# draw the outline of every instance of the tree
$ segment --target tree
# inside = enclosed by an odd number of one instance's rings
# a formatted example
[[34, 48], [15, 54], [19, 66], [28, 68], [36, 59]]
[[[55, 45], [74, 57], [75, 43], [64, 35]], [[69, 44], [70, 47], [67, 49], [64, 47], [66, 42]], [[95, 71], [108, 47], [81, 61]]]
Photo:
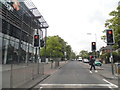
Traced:
[[[113, 55], [115, 59], [114, 63], [115, 62], [118, 61], [120, 56], [120, 48], [119, 50], [120, 46], [120, 6], [119, 6], [116, 8], [117, 9], [109, 13], [110, 17], [111, 15], [112, 17], [113, 18], [106, 20], [105, 27], [108, 29], [113, 29], [114, 33], [115, 44], [113, 45], [113, 49], [119, 51], [117, 52], [115, 51], [113, 54]], [[107, 55], [109, 57], [107, 53], [106, 53], [101, 56], [101, 57], [105, 59]], [[102, 36], [102, 38], [100, 39], [105, 40], [106, 38], [106, 36]], [[104, 34], [106, 30], [104, 30], [103, 32]]]
[[71, 50], [72, 52], [71, 47], [70, 45], [66, 45], [66, 57], [68, 61], [71, 57]]
[[[113, 29], [114, 31], [115, 45], [113, 45], [113, 48], [116, 49], [120, 48], [120, 5], [119, 7], [118, 5], [117, 10], [115, 10], [109, 13], [110, 17], [111, 15], [112, 17], [113, 18], [106, 20], [105, 27], [109, 29]], [[105, 36], [102, 36], [102, 40], [105, 40]], [[105, 33], [105, 29], [103, 32]]]
[[80, 51], [79, 55], [81, 56], [79, 57], [85, 58], [89, 58], [89, 54], [88, 51], [82, 50], [83, 51]]
[[71, 55], [72, 60], [73, 59], [76, 59], [76, 55], [72, 50]]
[[[48, 37], [47, 40], [46, 52], [46, 56], [49, 57], [55, 57], [53, 58], [62, 57], [63, 56], [62, 49], [62, 45], [59, 41], [60, 38], [57, 36], [50, 36], [52, 37]], [[41, 51], [41, 56], [44, 56], [45, 52], [44, 54], [44, 49], [46, 48], [42, 48]]]
[[[60, 58], [64, 59], [65, 57], [65, 51], [66, 53], [66, 58], [69, 59], [70, 57], [71, 50], [71, 46], [69, 45], [65, 45], [68, 43], [66, 42], [62, 39], [62, 38], [57, 35], [58, 36], [49, 36], [47, 39], [46, 53], [46, 57], [51, 58]], [[44, 56], [45, 54], [44, 50], [45, 52], [45, 48], [42, 48], [40, 52], [41, 52], [41, 56]]]

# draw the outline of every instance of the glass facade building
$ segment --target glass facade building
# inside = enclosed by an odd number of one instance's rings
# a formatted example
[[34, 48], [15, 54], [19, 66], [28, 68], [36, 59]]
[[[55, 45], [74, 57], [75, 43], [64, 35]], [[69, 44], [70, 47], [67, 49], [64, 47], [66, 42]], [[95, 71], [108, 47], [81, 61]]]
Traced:
[[35, 49], [36, 49], [33, 45], [33, 35], [37, 32], [35, 32], [37, 28], [40, 23], [37, 19], [34, 18], [34, 15], [30, 9], [26, 6], [24, 2], [18, 2], [20, 3], [19, 10], [14, 9], [12, 5], [13, 5], [13, 2], [10, 2], [10, 0], [0, 0], [0, 20], [1, 24], [0, 35], [0, 51], [1, 59], [0, 63], [5, 64], [10, 64], [11, 62], [18, 63], [36, 62], [35, 56], [39, 56], [37, 55], [35, 55]]

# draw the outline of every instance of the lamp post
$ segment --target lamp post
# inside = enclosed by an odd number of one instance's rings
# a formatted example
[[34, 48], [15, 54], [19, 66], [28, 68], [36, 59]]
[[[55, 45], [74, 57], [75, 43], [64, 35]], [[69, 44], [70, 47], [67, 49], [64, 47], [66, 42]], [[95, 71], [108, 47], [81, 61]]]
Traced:
[[[96, 33], [94, 33], [95, 39], [96, 44], [97, 42], [97, 37]], [[95, 45], [96, 46], [96, 50], [93, 51], [96, 59], [96, 54], [97, 46]], [[92, 35], [92, 33], [87, 33], [87, 35]]]
[[[95, 39], [96, 44], [97, 42], [97, 37], [96, 33], [94, 33]], [[87, 35], [92, 35], [92, 33], [87, 33]]]

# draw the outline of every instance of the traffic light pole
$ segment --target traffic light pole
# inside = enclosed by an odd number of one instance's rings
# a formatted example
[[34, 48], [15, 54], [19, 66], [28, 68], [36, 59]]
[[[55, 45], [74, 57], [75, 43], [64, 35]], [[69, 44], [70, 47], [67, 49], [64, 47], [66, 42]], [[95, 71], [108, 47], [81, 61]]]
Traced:
[[[38, 58], [40, 55], [39, 54], [40, 54], [40, 51], [38, 51], [40, 46], [39, 44], [39, 47], [36, 47], [36, 59], [38, 64], [38, 74], [39, 74], [39, 58]], [[39, 32], [38, 32], [38, 24], [37, 24], [37, 35], [39, 35]], [[40, 42], [40, 39], [39, 39], [39, 42]], [[37, 54], [38, 54], [38, 57], [37, 57]], [[40, 38], [40, 37], [39, 37]], [[40, 44], [40, 43], [39, 43]]]
[[112, 44], [113, 46], [115, 42], [114, 38], [114, 34], [112, 29], [107, 29], [106, 31], [107, 41], [107, 45], [111, 46], [110, 47], [110, 58], [109, 58], [111, 62], [111, 65], [112, 75], [114, 75], [114, 66], [113, 61], [112, 48]]
[[[119, 90], [120, 90], [120, 73], [118, 76], [118, 86]], [[118, 3], [118, 7], [120, 7], [120, 1]], [[120, 8], [119, 8], [118, 12], [120, 12]], [[120, 47], [120, 43], [119, 41], [119, 45]], [[120, 68], [120, 67], [119, 66], [119, 68]]]
[[95, 61], [96, 59], [96, 50], [94, 51], [95, 55]]
[[114, 68], [113, 59], [112, 50], [112, 46], [110, 44], [110, 55], [111, 65], [112, 75], [114, 75]]
[[45, 62], [46, 60], [46, 47], [47, 43], [46, 45], [47, 35], [47, 29], [45, 27]]

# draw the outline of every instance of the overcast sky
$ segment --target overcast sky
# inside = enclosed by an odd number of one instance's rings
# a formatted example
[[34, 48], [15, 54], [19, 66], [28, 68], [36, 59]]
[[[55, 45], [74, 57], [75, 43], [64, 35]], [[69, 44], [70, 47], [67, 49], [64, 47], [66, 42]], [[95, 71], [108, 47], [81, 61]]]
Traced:
[[[105, 29], [104, 24], [106, 20], [110, 18], [108, 14], [112, 11], [116, 9], [118, 5], [118, 1], [120, 0], [32, 0], [33, 2], [49, 25], [48, 32], [48, 36], [58, 35], [66, 41], [72, 47], [73, 51], [77, 53], [77, 54], [82, 50], [92, 51], [91, 50], [91, 42], [97, 41], [97, 50], [99, 50], [101, 46], [106, 46], [106, 44], [101, 40], [101, 36], [103, 35], [102, 31]], [[92, 34], [87, 34], [87, 33], [91, 33]]]

